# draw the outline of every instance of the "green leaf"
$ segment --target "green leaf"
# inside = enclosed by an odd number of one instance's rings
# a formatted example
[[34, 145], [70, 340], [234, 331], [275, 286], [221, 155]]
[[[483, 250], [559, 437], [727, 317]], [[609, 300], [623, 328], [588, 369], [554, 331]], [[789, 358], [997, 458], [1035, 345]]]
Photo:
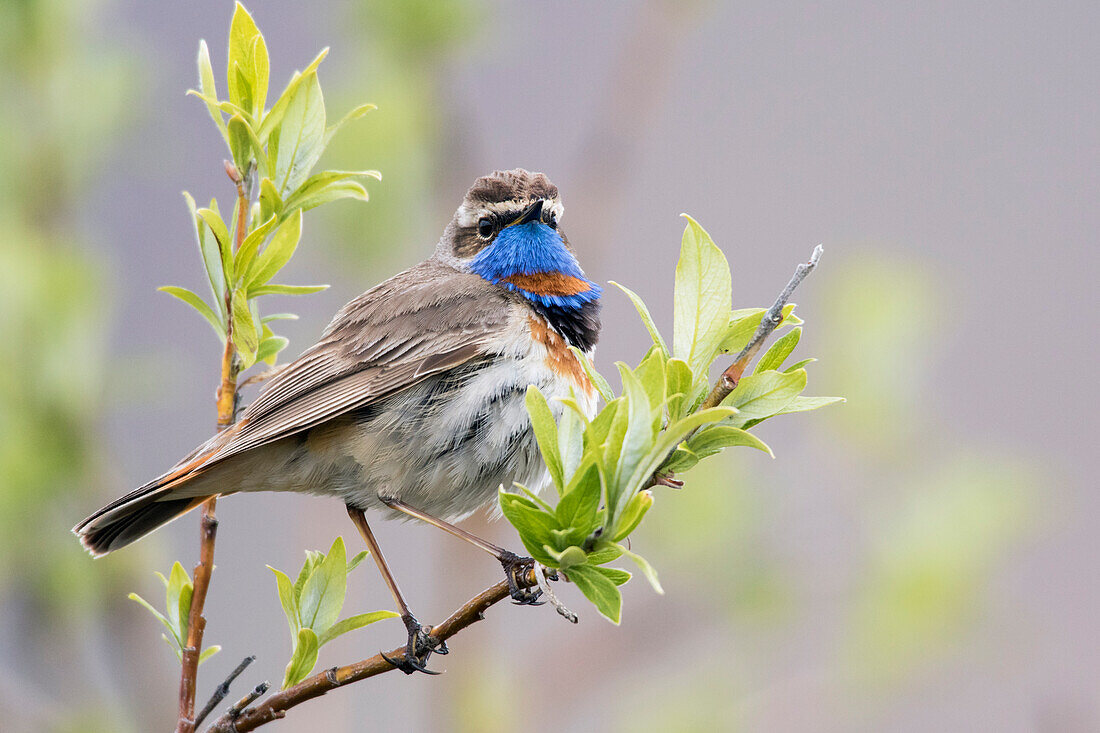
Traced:
[[293, 655], [285, 670], [283, 689], [289, 688], [305, 679], [312, 671], [316, 663], [320, 646], [318, 637], [312, 629], [303, 628], [299, 631]]
[[621, 556], [623, 552], [623, 548], [616, 544], [608, 542], [604, 542], [590, 553], [588, 553], [588, 564], [593, 565], [601, 565], [613, 561]]
[[182, 647], [186, 642], [188, 627], [188, 617], [193, 587], [189, 575], [178, 561], [173, 564], [169, 576], [166, 591], [166, 610], [168, 619], [173, 628], [173, 633], [180, 642]]
[[690, 402], [693, 391], [693, 377], [690, 366], [681, 359], [672, 358], [666, 362], [665, 388], [667, 400], [667, 409], [670, 422], [674, 422], [684, 416], [692, 406]]
[[688, 363], [696, 380], [704, 378], [728, 326], [731, 298], [731, 284], [729, 267], [724, 255], [704, 229], [692, 218], [684, 215], [688, 222], [683, 235], [680, 259], [676, 269], [674, 305], [674, 335], [673, 354]]
[[326, 185], [309, 196], [288, 200], [287, 209], [299, 209], [306, 212], [323, 204], [337, 200], [349, 198], [365, 202], [369, 200], [369, 194], [363, 185], [354, 181], [344, 181]]
[[771, 370], [780, 370], [784, 361], [792, 352], [799, 342], [802, 332], [802, 328], [795, 328], [777, 340], [759, 360], [753, 373]]
[[529, 385], [526, 392], [525, 403], [539, 448], [558, 493], [561, 494], [565, 486], [561, 456], [559, 450], [557, 425], [546, 399], [535, 385]]
[[252, 296], [256, 287], [267, 284], [291, 258], [295, 251], [301, 237], [302, 215], [299, 211], [286, 219], [275, 231], [267, 245], [254, 261], [252, 266], [242, 279]]
[[569, 546], [563, 551], [559, 553], [553, 551], [552, 548], [546, 547], [547, 551], [554, 555], [559, 568], [566, 571], [570, 568], [575, 566], [585, 564], [587, 557], [583, 549], [577, 546]]
[[232, 319], [233, 327], [232, 336], [233, 342], [243, 361], [243, 368], [248, 368], [255, 363], [258, 344], [255, 323], [248, 302], [248, 298], [241, 289], [233, 290], [232, 301]]
[[342, 538], [338, 536], [325, 558], [310, 576], [303, 587], [299, 601], [299, 613], [302, 627], [312, 629], [320, 635], [336, 622], [344, 603], [346, 594], [347, 563], [345, 547]]
[[[227, 226], [217, 211], [212, 208], [197, 209], [197, 214], [207, 225], [215, 238], [221, 262], [222, 274], [226, 282], [231, 282], [233, 278], [233, 258], [232, 243]], [[217, 204], [212, 201], [212, 206]]]
[[360, 118], [372, 110], [377, 109], [376, 105], [367, 103], [357, 106], [350, 111], [336, 123], [327, 128], [324, 137], [323, 144], [326, 148], [333, 136], [346, 124]]
[[356, 554], [347, 564], [346, 573], [349, 574], [369, 555], [369, 551], [363, 550]]
[[302, 590], [307, 580], [324, 558], [324, 554], [318, 551], [305, 550], [306, 560], [298, 575], [293, 586], [296, 602], [301, 596]]
[[177, 658], [177, 660], [182, 661], [182, 650], [179, 648], [177, 643], [170, 639], [167, 635], [162, 633], [161, 637], [169, 646], [175, 654]]
[[[217, 93], [215, 79], [210, 60], [208, 47], [205, 41], [201, 39], [197, 60], [199, 72], [200, 90], [203, 96], [217, 101]], [[206, 102], [208, 112], [224, 138], [228, 141], [226, 125], [216, 102]]]
[[660, 583], [655, 569], [641, 556], [631, 551], [627, 548], [619, 545], [619, 549], [627, 556], [636, 563], [656, 593], [663, 595], [664, 591]]
[[627, 491], [638, 489], [655, 472], [687, 434], [699, 427], [727, 418], [736, 413], [734, 409], [723, 406], [698, 411], [668, 426], [659, 436], [652, 448], [634, 471], [625, 487]]
[[795, 363], [795, 364], [789, 366], [782, 371], [789, 373], [803, 368], [810, 363], [817, 361], [815, 358], [807, 358]]
[[816, 396], [818, 397], [798, 396], [789, 402], [780, 410], [775, 414], [785, 414], [819, 409], [826, 406], [847, 401], [842, 397]]
[[636, 293], [622, 285], [614, 281], [610, 281], [610, 284], [616, 286], [625, 293], [632, 302], [650, 335], [655, 345], [659, 347], [666, 360], [668, 359], [670, 355], [667, 347], [653, 320], [651, 315], [643, 300]]
[[171, 634], [171, 638], [165, 637], [175, 649], [180, 645], [177, 638], [178, 630], [175, 625], [148, 602], [136, 593], [129, 593], [128, 598], [138, 603], [148, 610]]
[[192, 291], [176, 286], [161, 286], [158, 290], [169, 294], [189, 305], [199, 312], [211, 326], [220, 339], [224, 342], [225, 338], [225, 331], [219, 317], [210, 306]]
[[663, 416], [663, 409], [666, 393], [666, 363], [662, 352], [654, 346], [634, 371], [634, 372], [644, 389], [657, 422], [655, 429], [660, 429], [660, 421]]
[[623, 364], [619, 363], [626, 403], [626, 425], [620, 440], [615, 432], [609, 436], [606, 455], [609, 469], [614, 458], [614, 478], [608, 481], [607, 501], [608, 523], [615, 527], [619, 515], [633, 491], [630, 479], [637, 467], [645, 458], [653, 446], [655, 437], [654, 417], [647, 393], [637, 377]]
[[297, 638], [298, 632], [301, 627], [298, 610], [297, 594], [288, 576], [284, 573], [269, 565], [267, 567], [275, 574], [279, 599], [290, 629], [292, 641]]
[[274, 182], [281, 196], [297, 188], [318, 160], [323, 149], [323, 140], [325, 129], [325, 109], [320, 85], [315, 71], [305, 75], [297, 86], [289, 102], [278, 132]]
[[778, 413], [806, 388], [807, 376], [804, 369], [789, 373], [767, 371], [743, 377], [733, 391], [721, 402], [723, 406], [737, 407], [738, 413], [731, 421], [739, 427], [750, 421], [765, 419]]
[[689, 439], [686, 444], [687, 449], [701, 458], [712, 455], [727, 447], [746, 446], [758, 449], [774, 457], [770, 448], [761, 440], [754, 435], [742, 429], [725, 425], [715, 425], [701, 430]]
[[586, 564], [572, 567], [568, 573], [569, 580], [576, 584], [581, 591], [596, 607], [601, 614], [617, 625], [620, 623], [622, 598], [616, 584], [595, 566]]
[[602, 497], [602, 483], [598, 464], [592, 463], [577, 479], [560, 500], [554, 512], [558, 523], [562, 528], [576, 529], [581, 537], [586, 536], [596, 528], [600, 501]]
[[265, 220], [272, 216], [283, 217], [284, 202], [270, 179], [266, 177], [261, 179], [259, 201], [261, 219]]
[[274, 365], [278, 354], [289, 345], [289, 341], [287, 338], [280, 336], [270, 336], [262, 340], [259, 345], [256, 352], [255, 361], [268, 363], [270, 365]]
[[263, 317], [261, 321], [265, 324], [273, 321], [280, 320], [298, 320], [298, 315], [291, 313], [279, 313], [275, 314], [270, 314]]
[[502, 512], [520, 535], [521, 540], [534, 559], [550, 567], [556, 567], [556, 560], [543, 549], [543, 545], [551, 545], [555, 543], [553, 531], [559, 529], [556, 517], [540, 508], [533, 502], [525, 497], [501, 490], [499, 496]]
[[[206, 235], [208, 231], [204, 223], [203, 218], [198, 216], [194, 200], [187, 192], [183, 192], [191, 217], [197, 242], [215, 303], [224, 298], [225, 290], [225, 280], [223, 274], [221, 258], [216, 240]], [[223, 318], [223, 313], [219, 320]]]
[[700, 457], [682, 445], [677, 447], [665, 462], [660, 467], [658, 473], [668, 474], [671, 473], [681, 473], [691, 469], [699, 462]]
[[252, 265], [258, 251], [264, 240], [277, 223], [277, 218], [273, 215], [249, 233], [234, 257], [234, 269], [238, 276], [236, 285], [242, 284], [248, 271]]
[[614, 395], [607, 381], [600, 373], [596, 371], [591, 361], [585, 353], [576, 347], [571, 346], [569, 347], [582, 366], [587, 376], [605, 403], [609, 403], [615, 399]]
[[398, 617], [398, 613], [386, 610], [372, 612], [360, 614], [343, 619], [333, 625], [319, 637], [319, 645], [322, 646], [333, 639], [345, 633], [384, 619]]
[[326, 46], [303, 71], [295, 73], [275, 104], [263, 120], [257, 132], [259, 139], [266, 142], [270, 139], [273, 154], [277, 152], [279, 127], [294, 96], [303, 79], [311, 73], [315, 72], [330, 50]]
[[257, 34], [253, 42], [252, 54], [253, 66], [253, 82], [252, 86], [253, 96], [253, 117], [257, 120], [261, 119], [265, 108], [270, 74], [268, 52], [264, 38], [261, 34]]
[[371, 177], [381, 180], [381, 174], [375, 170], [349, 171], [330, 170], [320, 172], [311, 176], [296, 189], [286, 197], [286, 207], [293, 208], [300, 205], [300, 201], [317, 195], [333, 184], [343, 182], [360, 177]]
[[618, 568], [598, 567], [593, 567], [596, 571], [613, 582], [617, 586], [623, 585], [630, 580], [632, 576], [630, 572]]
[[249, 296], [253, 298], [265, 295], [306, 295], [322, 291], [331, 286], [327, 285], [294, 285], [268, 284], [249, 289]]
[[203, 650], [200, 654], [198, 661], [200, 665], [219, 652], [223, 648], [219, 645], [213, 645]]
[[643, 490], [635, 493], [626, 504], [621, 515], [616, 521], [610, 539], [614, 542], [620, 542], [631, 534], [637, 527], [654, 502], [652, 492], [648, 490]]
[[233, 162], [239, 171], [247, 171], [252, 157], [252, 147], [247, 124], [240, 115], [233, 115], [227, 125], [227, 138]]
[[[257, 116], [255, 103], [260, 81], [257, 71], [256, 55], [257, 39], [261, 34], [248, 11], [238, 2], [231, 22], [228, 51], [227, 70], [228, 95], [230, 101]], [[264, 46], [264, 68], [263, 88], [267, 86], [267, 67], [266, 48]]]
[[[739, 316], [731, 319], [728, 327], [723, 335], [719, 351], [723, 353], [739, 353], [747, 345], [758, 328], [767, 310], [762, 308], [738, 311]], [[794, 324], [797, 319], [792, 315], [796, 304], [789, 303], [782, 309], [782, 317], [778, 328]]]

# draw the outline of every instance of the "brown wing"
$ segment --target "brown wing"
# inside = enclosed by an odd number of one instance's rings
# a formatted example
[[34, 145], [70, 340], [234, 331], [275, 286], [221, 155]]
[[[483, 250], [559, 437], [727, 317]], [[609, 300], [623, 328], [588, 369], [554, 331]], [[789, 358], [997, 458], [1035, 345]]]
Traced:
[[477, 275], [462, 273], [431, 259], [378, 285], [345, 305], [325, 330], [321, 339], [278, 374], [241, 416], [237, 423], [195, 450], [166, 473], [107, 506], [77, 527], [135, 500], [167, 490], [226, 458], [299, 432], [408, 387], [433, 374], [445, 371], [487, 353], [487, 346], [498, 337], [508, 321], [513, 300], [509, 293], [487, 283]]

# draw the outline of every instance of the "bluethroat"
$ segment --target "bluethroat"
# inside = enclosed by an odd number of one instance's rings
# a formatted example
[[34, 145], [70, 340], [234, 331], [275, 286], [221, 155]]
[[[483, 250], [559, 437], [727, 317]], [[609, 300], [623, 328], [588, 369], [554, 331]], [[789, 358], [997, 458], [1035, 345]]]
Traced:
[[356, 297], [339, 311], [317, 342], [274, 376], [233, 425], [199, 447], [164, 474], [92, 514], [74, 528], [84, 546], [96, 557], [123, 547], [216, 495], [258, 491], [289, 491], [341, 498], [379, 567], [408, 629], [405, 657], [393, 663], [407, 672], [422, 671], [431, 652], [442, 652], [409, 610], [368, 524], [365, 510], [377, 510], [389, 517], [411, 517], [428, 522], [492, 554], [502, 563], [515, 601], [533, 604], [538, 594], [523, 589], [518, 579], [531, 562], [452, 524], [496, 500], [497, 487], [518, 482], [536, 491], [549, 481], [525, 408], [526, 387], [537, 384], [559, 416], [563, 405], [553, 397], [572, 397], [592, 416], [597, 394], [569, 346], [591, 355], [599, 334], [600, 286], [586, 278], [559, 223], [563, 212], [558, 190], [543, 174], [517, 169], [477, 178], [443, 233], [433, 256]]

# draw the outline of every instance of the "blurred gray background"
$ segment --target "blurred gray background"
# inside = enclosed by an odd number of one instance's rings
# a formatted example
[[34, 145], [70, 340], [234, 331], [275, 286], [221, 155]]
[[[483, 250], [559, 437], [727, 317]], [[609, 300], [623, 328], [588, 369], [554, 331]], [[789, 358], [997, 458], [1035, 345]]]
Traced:
[[[1100, 6], [1094, 3], [837, 3], [376, 1], [318, 3], [254, 0], [249, 6], [271, 49], [273, 89], [327, 45], [333, 47], [320, 72], [331, 115], [368, 100], [380, 107], [337, 137], [322, 165], [382, 170], [369, 204], [342, 202], [310, 214], [290, 281], [332, 283], [328, 292], [283, 303], [302, 318], [284, 327], [292, 356], [309, 345], [345, 300], [427, 256], [471, 180], [498, 167], [544, 170], [563, 192], [566, 228], [590, 277], [632, 286], [669, 330], [672, 280], [685, 211], [709, 229], [732, 263], [735, 307], [766, 305], [816, 243], [826, 246], [821, 266], [795, 297], [807, 327], [799, 353], [815, 357], [809, 393], [846, 395], [847, 405], [772, 421], [758, 429], [778, 459], [747, 451], [693, 470], [683, 491], [661, 490], [635, 544], [658, 568], [668, 595], [656, 597], [643, 581], [627, 585], [622, 627], [601, 620], [572, 587], [559, 590], [582, 616], [573, 628], [548, 609], [500, 605], [452, 642], [443, 677], [387, 675], [300, 706], [270, 730], [1053, 731], [1100, 730], [1100, 600], [1096, 386], [1098, 179], [1100, 168]], [[220, 348], [204, 323], [154, 288], [165, 283], [199, 288], [202, 276], [180, 191], [227, 201], [233, 193], [220, 164], [228, 156], [201, 103], [190, 97], [198, 39], [207, 38], [220, 80], [231, 2], [0, 0], [0, 359], [0, 435], [0, 718], [6, 731], [168, 730], [174, 718], [178, 668], [153, 619], [124, 597], [131, 589], [159, 602], [162, 590], [152, 571], [197, 559], [197, 516], [188, 516], [127, 551], [93, 563], [67, 530], [90, 511], [160, 472], [212, 432]], [[265, 679], [280, 681], [291, 646], [268, 564], [294, 573], [306, 548], [325, 549], [338, 533], [356, 550], [360, 542], [337, 501], [262, 494], [224, 499], [206, 639], [225, 648], [200, 670], [200, 700], [247, 653], [259, 656], [230, 697]], [[377, 535], [421, 620], [437, 621], [499, 576], [495, 563], [428, 527], [379, 523]], [[648, 338], [625, 296], [608, 291], [597, 367], [641, 358]], [[319, 668], [361, 659], [404, 638], [396, 620], [348, 634], [322, 650]], [[351, 575], [348, 614], [393, 605], [373, 565]], [[510, 527], [476, 518], [468, 525], [516, 546]]]

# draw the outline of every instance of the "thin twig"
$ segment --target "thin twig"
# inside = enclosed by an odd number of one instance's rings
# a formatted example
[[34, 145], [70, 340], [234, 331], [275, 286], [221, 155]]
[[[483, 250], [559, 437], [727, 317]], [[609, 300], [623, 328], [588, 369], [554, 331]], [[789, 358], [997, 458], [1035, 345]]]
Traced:
[[[200, 527], [200, 559], [193, 572], [193, 592], [188, 618], [187, 643], [182, 652], [179, 692], [179, 714], [176, 733], [194, 733], [197, 724], [194, 712], [198, 668], [206, 620], [202, 615], [214, 565], [214, 553], [218, 523], [216, 516], [216, 494], [202, 504]], [[238, 398], [237, 378], [239, 371], [239, 361], [233, 339], [232, 292], [227, 282], [225, 294], [226, 320], [226, 338], [221, 365], [221, 379], [216, 395], [217, 417], [217, 431], [224, 430], [236, 421]], [[225, 170], [236, 186], [238, 202], [235, 241], [232, 246], [234, 252], [240, 248], [247, 233], [248, 204], [250, 199], [249, 174], [243, 180], [235, 167], [227, 165]]]
[[782, 311], [796, 288], [816, 267], [824, 248], [817, 244], [809, 261], [798, 265], [792, 278], [763, 317], [754, 335], [729, 368], [724, 371], [700, 407], [705, 409], [719, 405], [736, 387], [748, 366], [767, 338], [778, 326], [782, 320]]
[[[395, 670], [394, 666], [385, 660], [381, 653], [357, 663], [320, 672], [294, 686], [276, 693], [259, 705], [244, 711], [235, 720], [227, 714], [223, 715], [207, 729], [207, 733], [243, 733], [285, 716], [287, 710], [344, 685]], [[488, 608], [510, 596], [508, 582], [501, 581], [478, 594], [453, 613], [449, 618], [431, 630], [431, 635], [443, 642], [481, 619]], [[519, 580], [522, 587], [532, 587], [538, 583], [532, 570]], [[402, 659], [406, 649], [402, 646], [385, 653], [392, 659]]]
[[[258, 685], [246, 695], [239, 700], [227, 710], [225, 717], [235, 721], [247, 707], [260, 697], [267, 692], [270, 686], [270, 682], [264, 681]], [[208, 732], [213, 728], [207, 728]]]
[[554, 608], [561, 616], [571, 623], [578, 624], [578, 617], [557, 598], [552, 589], [546, 574], [546, 568], [536, 563], [534, 571], [535, 576], [538, 586]]
[[223, 682], [216, 687], [214, 692], [209, 700], [195, 719], [194, 726], [196, 729], [209, 714], [229, 693], [231, 684], [256, 658], [255, 654], [243, 659], [241, 663], [231, 672]]

